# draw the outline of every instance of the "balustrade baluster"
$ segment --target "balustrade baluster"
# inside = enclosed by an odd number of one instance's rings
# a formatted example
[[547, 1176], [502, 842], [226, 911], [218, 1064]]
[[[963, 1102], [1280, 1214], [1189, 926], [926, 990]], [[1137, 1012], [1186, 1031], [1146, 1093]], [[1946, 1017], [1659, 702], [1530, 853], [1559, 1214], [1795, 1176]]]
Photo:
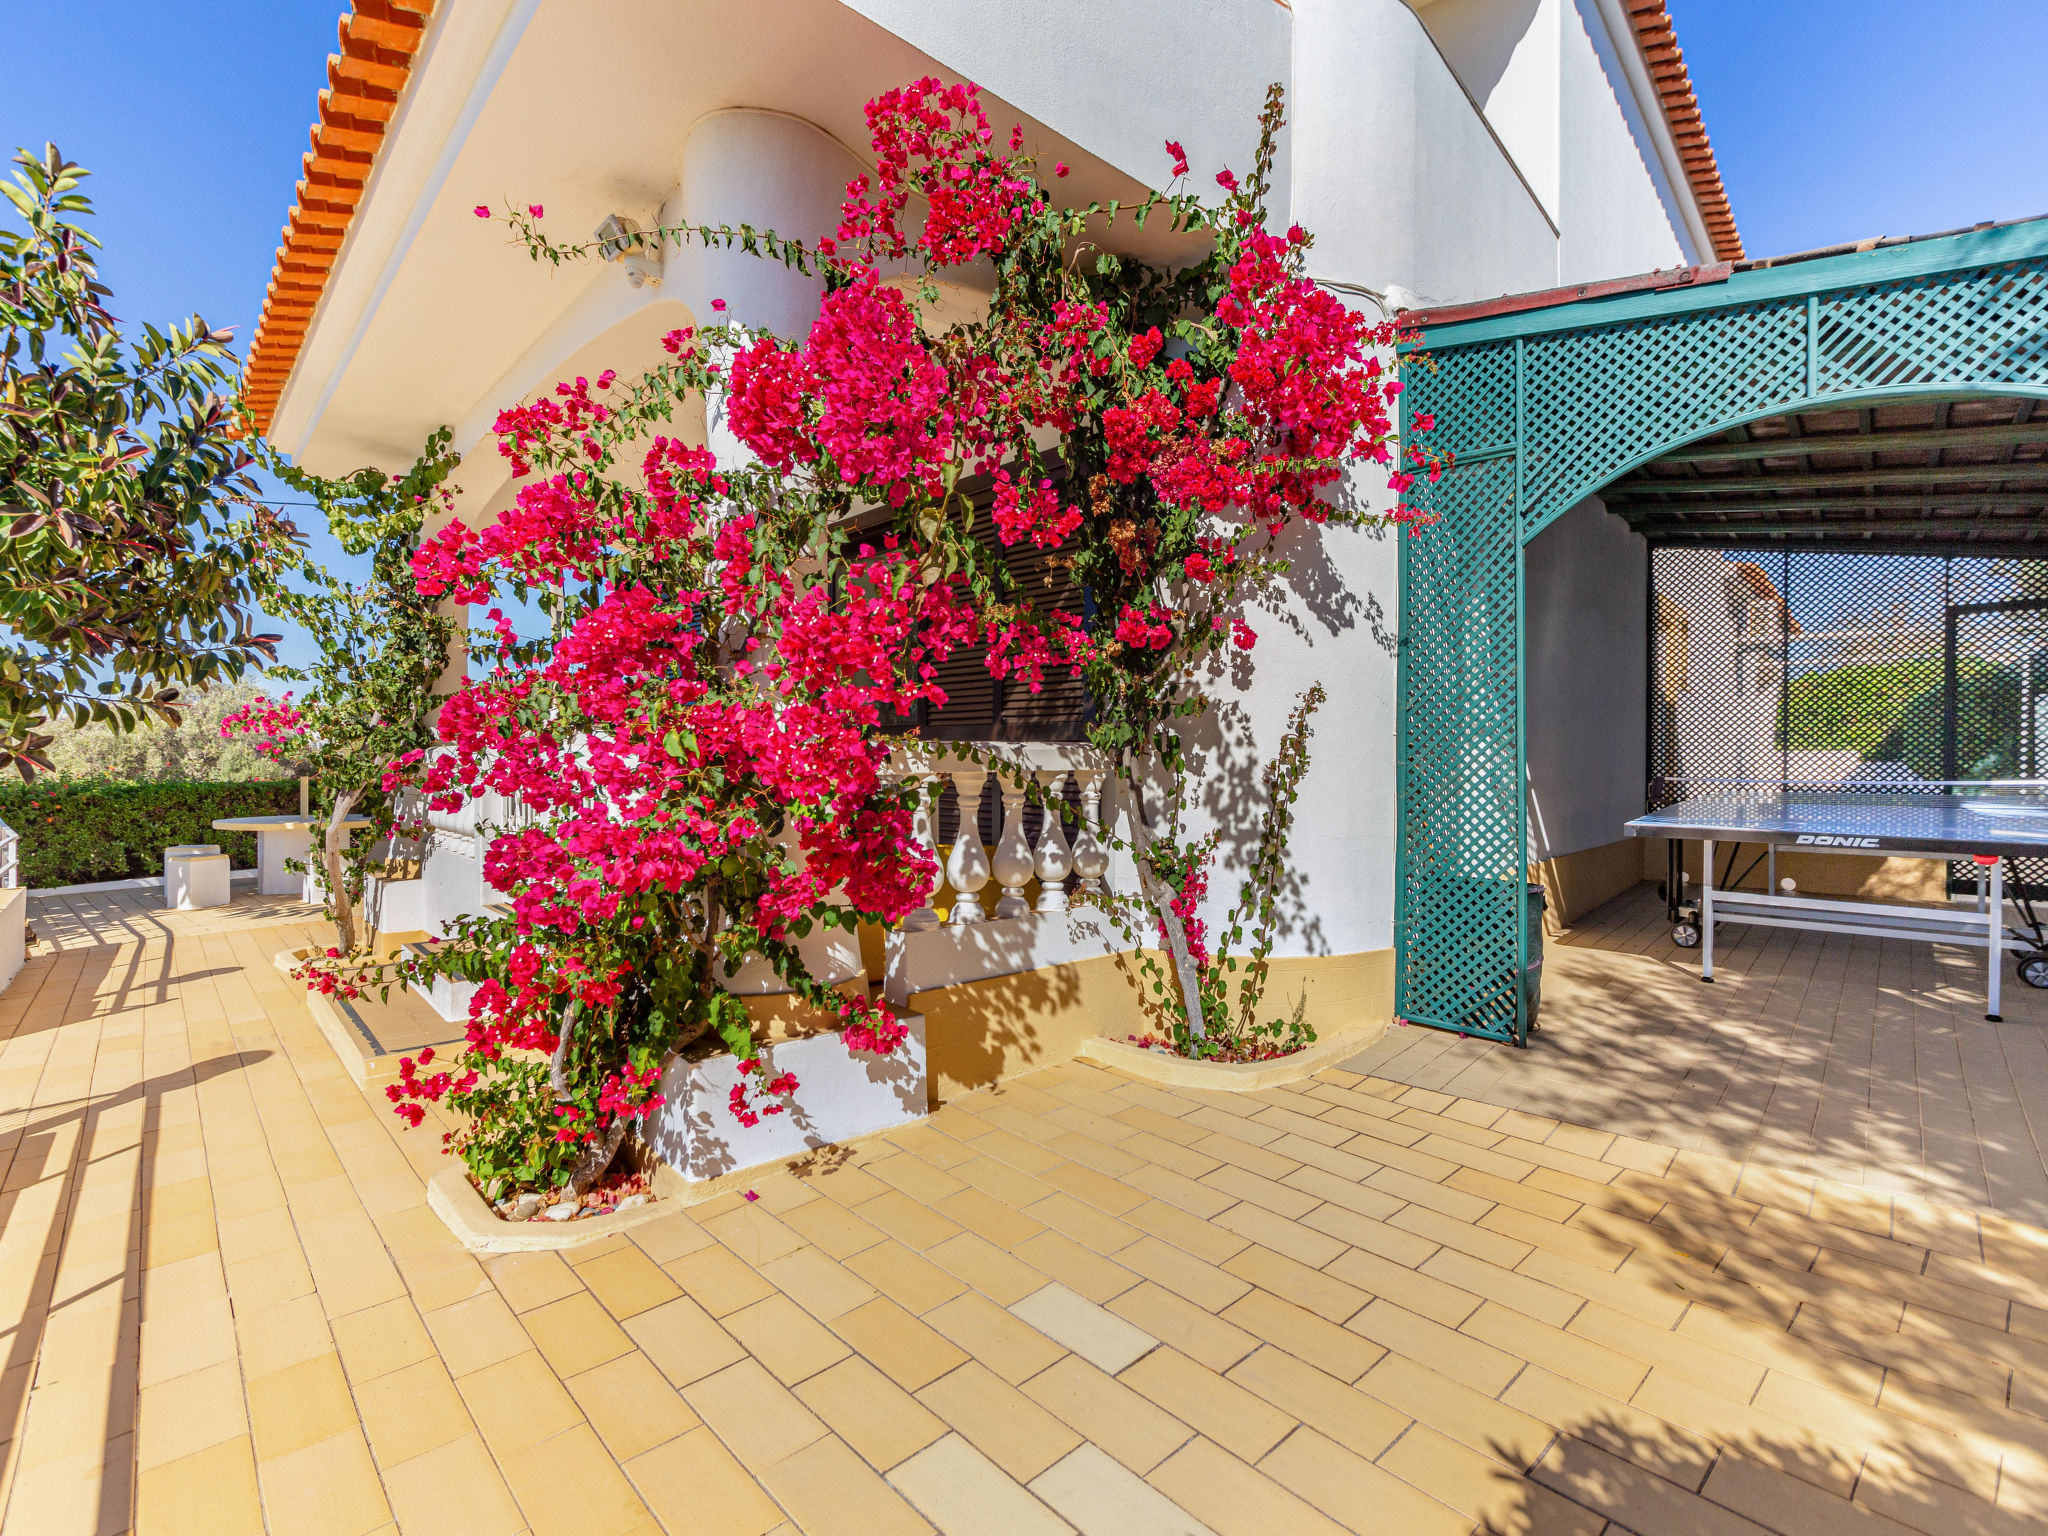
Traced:
[[959, 824], [945, 868], [948, 882], [955, 894], [949, 921], [951, 925], [963, 925], [986, 920], [978, 893], [988, 883], [991, 871], [990, 861], [981, 843], [977, 826], [979, 809], [988, 776], [987, 770], [977, 766], [954, 769], [951, 774], [958, 798]]
[[1074, 872], [1080, 876], [1078, 892], [1101, 894], [1105, 889], [1104, 878], [1110, 863], [1109, 851], [1097, 834], [1101, 822], [1101, 800], [1105, 777], [1103, 769], [1083, 767], [1074, 771], [1080, 795], [1080, 821], [1073, 841], [1070, 859]]
[[1033, 852], [1024, 826], [1025, 779], [1021, 772], [1016, 779], [999, 775], [1003, 820], [993, 859], [994, 876], [1004, 889], [995, 909], [995, 917], [1002, 919], [1027, 915], [1031, 909], [1022, 889], [1032, 877], [1034, 867]]
[[937, 780], [934, 774], [910, 771], [900, 774], [901, 780], [915, 787], [917, 795], [913, 817], [913, 836], [918, 845], [932, 856], [934, 867], [933, 885], [923, 893], [926, 904], [907, 915], [900, 926], [907, 931], [924, 931], [940, 925], [940, 918], [929, 902], [939, 878], [939, 861], [934, 822], [934, 798], [931, 787]]
[[1072, 859], [1062, 825], [1063, 789], [1068, 774], [1065, 770], [1040, 771], [1036, 777], [1044, 792], [1044, 818], [1035, 861], [1035, 870], [1041, 885], [1036, 910], [1042, 914], [1064, 913], [1069, 908], [1065, 881], [1072, 867]]

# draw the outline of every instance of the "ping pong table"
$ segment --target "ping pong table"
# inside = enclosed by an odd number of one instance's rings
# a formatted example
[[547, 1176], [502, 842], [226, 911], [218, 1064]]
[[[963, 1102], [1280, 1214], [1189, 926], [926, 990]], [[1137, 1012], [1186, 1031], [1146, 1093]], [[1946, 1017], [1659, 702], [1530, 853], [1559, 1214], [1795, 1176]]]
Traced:
[[[1721, 789], [1691, 796], [1627, 823], [1628, 835], [1703, 842], [1699, 924], [1703, 981], [1712, 982], [1715, 924], [1733, 923], [1977, 946], [1988, 949], [1986, 1019], [1999, 1021], [2002, 958], [2006, 950], [2004, 860], [2048, 855], [2048, 796], [2029, 786], [1986, 785], [1974, 792], [1801, 791], [1762, 786]], [[1715, 843], [1730, 842], [1842, 855], [1880, 856], [1891, 854], [1973, 857], [1985, 873], [1975, 906], [1916, 906], [1714, 888]]]

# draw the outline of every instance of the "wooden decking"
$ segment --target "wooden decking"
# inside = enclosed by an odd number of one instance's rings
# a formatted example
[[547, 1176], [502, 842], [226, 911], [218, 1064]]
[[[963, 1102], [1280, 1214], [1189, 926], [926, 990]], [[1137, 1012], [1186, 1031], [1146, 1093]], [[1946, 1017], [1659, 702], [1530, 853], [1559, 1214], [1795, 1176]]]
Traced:
[[1547, 947], [1541, 1029], [1526, 1052], [1433, 1030], [1401, 1027], [1346, 1066], [1351, 1070], [1693, 1150], [2044, 1223], [2048, 1213], [2048, 994], [2028, 988], [2006, 970], [2002, 1024], [1983, 1020], [1983, 953], [1954, 947], [1743, 927], [1721, 930], [1714, 986], [1700, 983], [1698, 954], [1670, 944], [1662, 903], [1645, 884], [1611, 902]]

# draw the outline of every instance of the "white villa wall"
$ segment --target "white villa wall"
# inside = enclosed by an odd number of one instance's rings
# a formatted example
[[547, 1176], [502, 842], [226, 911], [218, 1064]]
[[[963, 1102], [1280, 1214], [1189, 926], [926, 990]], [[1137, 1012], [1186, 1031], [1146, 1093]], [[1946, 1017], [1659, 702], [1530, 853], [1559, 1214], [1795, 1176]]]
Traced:
[[1672, 193], [1644, 115], [1595, 0], [1563, 0], [1560, 19], [1561, 207], [1558, 282], [1569, 284], [1708, 260], [1689, 233], [1680, 203]]
[[[604, 213], [756, 223], [811, 236], [827, 227], [863, 140], [859, 104], [878, 90], [930, 71], [981, 81], [997, 128], [1019, 119], [1040, 156], [1073, 163], [1068, 197], [1135, 196], [1167, 174], [1166, 138], [1185, 142], [1202, 189], [1218, 166], [1249, 167], [1257, 107], [1271, 81], [1291, 87], [1272, 210], [1315, 231], [1311, 268], [1361, 305], [1451, 303], [1668, 264], [1680, 255], [1659, 158], [1606, 0], [1352, 0], [1053, 0], [1028, 8], [1003, 0], [771, 0], [738, 9], [676, 0], [616, 0], [601, 11], [524, 0], [452, 0], [437, 9], [424, 58], [278, 415], [277, 439], [314, 468], [337, 470], [377, 457], [397, 467], [440, 421], [457, 423], [465, 517], [489, 516], [514, 490], [485, 433], [496, 411], [566, 375], [645, 366], [663, 331], [705, 316], [710, 298], [725, 298], [732, 317], [801, 332], [816, 285], [742, 256], [672, 249], [660, 288], [631, 289], [621, 268], [537, 266], [468, 209], [476, 202], [543, 201], [556, 238], [582, 239]], [[1296, 819], [1278, 955], [1354, 953], [1391, 946], [1395, 843], [1394, 766], [1398, 535], [1325, 529], [1289, 535], [1294, 575], [1250, 621], [1261, 637], [1254, 653], [1232, 656], [1213, 730], [1191, 745], [1201, 779], [1191, 823], [1255, 827], [1257, 768], [1275, 751], [1296, 696], [1316, 679], [1329, 689]], [[473, 858], [436, 847], [426, 875], [438, 916], [482, 901]], [[1378, 470], [1353, 476], [1345, 495], [1379, 509], [1393, 502]], [[1228, 906], [1245, 839], [1225, 851], [1213, 909]], [[675, 429], [718, 441], [715, 401], [708, 421], [682, 412]], [[1157, 227], [1136, 239], [1155, 258], [1174, 254]]]
[[1528, 545], [1525, 554], [1525, 702], [1528, 750], [1528, 823], [1531, 860], [1553, 859], [1622, 839], [1624, 823], [1644, 812], [1645, 756], [1647, 550], [1645, 540], [1591, 496], [1567, 512]]

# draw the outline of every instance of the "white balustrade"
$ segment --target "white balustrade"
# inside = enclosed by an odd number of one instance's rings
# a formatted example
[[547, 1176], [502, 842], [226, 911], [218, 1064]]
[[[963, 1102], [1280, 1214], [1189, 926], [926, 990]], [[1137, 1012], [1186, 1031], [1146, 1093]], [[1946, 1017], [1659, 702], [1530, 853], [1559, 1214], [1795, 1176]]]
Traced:
[[[1080, 744], [970, 743], [977, 756], [968, 759], [945, 742], [901, 744], [892, 756], [891, 770], [902, 782], [950, 781], [958, 794], [958, 830], [943, 869], [955, 899], [947, 924], [961, 926], [997, 919], [1066, 913], [1069, 909], [1068, 876], [1079, 875], [1081, 891], [1102, 893], [1111, 861], [1102, 833], [1102, 798], [1110, 767], [1107, 756]], [[996, 777], [1002, 808], [1000, 829], [993, 849], [984, 848], [979, 835], [979, 810], [990, 776]], [[901, 926], [913, 932], [939, 926], [929, 906], [911, 914]], [[919, 842], [932, 849], [931, 813], [921, 809], [914, 824]], [[1082, 801], [1078, 820], [1066, 805], [1063, 792], [1069, 777], [1077, 783]], [[1035, 800], [1043, 815], [1035, 846], [1026, 826], [1026, 807]], [[984, 903], [982, 892], [993, 881], [1000, 890], [991, 915]], [[1035, 876], [1040, 886], [1035, 909], [1024, 891]]]

